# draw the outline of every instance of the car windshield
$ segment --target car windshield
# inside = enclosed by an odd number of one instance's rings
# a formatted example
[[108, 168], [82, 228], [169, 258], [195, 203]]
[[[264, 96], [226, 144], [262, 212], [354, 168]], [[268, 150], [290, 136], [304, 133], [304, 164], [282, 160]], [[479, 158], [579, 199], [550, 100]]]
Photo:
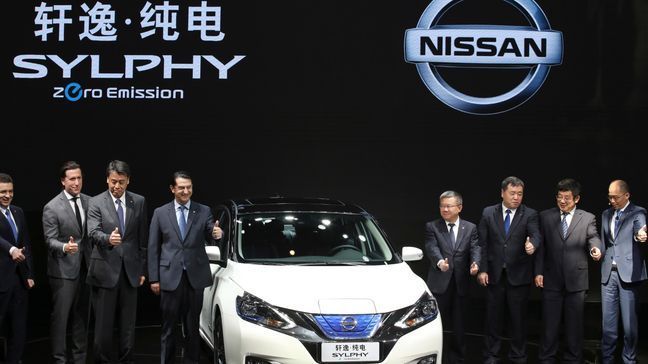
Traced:
[[237, 254], [242, 261], [264, 264], [332, 265], [381, 264], [398, 263], [398, 259], [372, 219], [364, 215], [353, 214], [311, 212], [281, 213], [274, 212], [241, 215], [237, 223]]

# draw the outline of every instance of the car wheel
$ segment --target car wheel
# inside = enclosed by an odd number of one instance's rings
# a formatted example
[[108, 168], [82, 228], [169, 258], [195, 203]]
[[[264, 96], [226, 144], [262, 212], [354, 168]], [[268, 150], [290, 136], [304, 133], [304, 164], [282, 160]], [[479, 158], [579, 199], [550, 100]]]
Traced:
[[222, 323], [220, 316], [221, 315], [217, 315], [214, 322], [213, 337], [214, 346], [213, 353], [213, 364], [226, 364], [225, 350], [224, 343]]

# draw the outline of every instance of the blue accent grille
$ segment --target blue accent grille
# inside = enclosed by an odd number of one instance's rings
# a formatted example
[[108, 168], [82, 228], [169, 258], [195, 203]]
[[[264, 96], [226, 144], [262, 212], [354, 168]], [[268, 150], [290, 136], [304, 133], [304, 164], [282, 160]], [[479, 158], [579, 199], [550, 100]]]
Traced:
[[381, 321], [381, 314], [363, 314], [361, 315], [313, 315], [319, 327], [329, 339], [364, 339], [369, 338], [373, 335]]

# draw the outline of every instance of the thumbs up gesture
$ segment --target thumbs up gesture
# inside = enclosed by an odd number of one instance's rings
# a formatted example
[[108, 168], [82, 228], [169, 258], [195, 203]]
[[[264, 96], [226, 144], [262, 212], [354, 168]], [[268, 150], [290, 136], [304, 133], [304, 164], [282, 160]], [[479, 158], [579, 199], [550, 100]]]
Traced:
[[647, 227], [645, 224], [637, 233], [636, 238], [636, 240], [641, 242], [645, 242], [648, 240]]
[[219, 240], [222, 238], [223, 232], [219, 225], [219, 220], [216, 220], [212, 231], [212, 236], [215, 240]]
[[68, 243], [67, 242], [64, 246], [64, 250], [66, 253], [73, 254], [77, 252], [78, 252], [79, 247], [72, 236], [70, 236]]
[[531, 243], [530, 238], [531, 237], [527, 237], [525, 244], [525, 250], [526, 254], [531, 255], [535, 252], [535, 246]]
[[473, 262], [470, 267], [470, 275], [474, 276], [475, 275], [478, 273], [479, 268], [476, 262]]
[[115, 228], [111, 233], [109, 237], [109, 243], [114, 246], [117, 246], [121, 244], [122, 242], [122, 238], [120, 233], [118, 227], [115, 227]]
[[440, 261], [439, 265], [439, 269], [443, 272], [445, 272], [449, 270], [449, 267], [448, 258], [443, 259], [445, 260]]

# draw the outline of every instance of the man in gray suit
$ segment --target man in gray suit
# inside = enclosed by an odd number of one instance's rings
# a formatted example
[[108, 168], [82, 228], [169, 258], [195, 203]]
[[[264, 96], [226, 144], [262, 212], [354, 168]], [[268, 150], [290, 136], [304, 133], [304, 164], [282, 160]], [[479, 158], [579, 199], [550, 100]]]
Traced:
[[639, 245], [646, 242], [646, 210], [630, 202], [630, 192], [628, 184], [622, 180], [615, 180], [609, 185], [608, 198], [611, 208], [602, 212], [602, 219], [601, 238], [605, 245], [605, 250], [601, 268], [602, 322], [602, 363], [607, 364], [613, 363], [618, 335], [618, 321], [621, 316], [624, 334], [622, 357], [623, 363], [636, 363], [638, 348], [638, 315], [640, 303], [639, 296], [641, 283], [648, 278], [645, 259]]
[[437, 300], [445, 328], [452, 328], [454, 333], [453, 340], [446, 345], [444, 360], [450, 363], [463, 363], [466, 354], [464, 324], [463, 319], [466, 315], [466, 304], [465, 299], [468, 289], [470, 276], [477, 274], [481, 257], [477, 228], [475, 224], [459, 218], [459, 214], [462, 209], [462, 196], [456, 191], [446, 191], [440, 195], [440, 213], [442, 218], [426, 223], [425, 241], [426, 251], [431, 264], [428, 274], [427, 284]]
[[174, 172], [170, 187], [171, 192], [174, 196], [174, 200], [158, 208], [154, 212], [150, 228], [148, 252], [149, 279], [151, 283], [151, 290], [157, 295], [161, 294], [160, 306], [162, 313], [161, 364], [174, 364], [175, 350], [175, 339], [174, 330], [178, 322], [182, 322], [186, 339], [183, 363], [198, 363], [200, 351], [199, 317], [203, 302], [203, 294], [204, 288], [213, 284], [205, 245], [221, 238], [222, 231], [215, 222], [209, 207], [191, 200], [193, 189], [192, 179], [186, 171]]
[[588, 258], [598, 261], [601, 257], [601, 244], [596, 227], [596, 220], [593, 214], [577, 208], [576, 204], [580, 201], [580, 183], [573, 179], [567, 178], [557, 183], [556, 207], [540, 212], [540, 227], [543, 241], [536, 254], [535, 265], [535, 284], [543, 289], [543, 329], [539, 358], [541, 363], [556, 363], [561, 321], [564, 317], [564, 333], [566, 345], [561, 363], [583, 363], [583, 314], [585, 295], [588, 288]]
[[145, 279], [146, 249], [148, 240], [147, 211], [145, 197], [126, 190], [130, 181], [130, 168], [124, 161], [114, 160], [109, 163], [106, 171], [108, 190], [90, 199], [88, 211], [88, 234], [93, 239], [94, 247], [92, 251], [87, 281], [92, 287], [92, 302], [95, 309], [95, 330], [94, 349], [95, 363], [108, 363], [113, 361], [112, 357], [113, 327], [116, 321], [119, 327], [119, 343], [118, 362], [123, 363], [133, 363], [132, 352], [134, 343], [137, 302], [137, 288], [142, 285]]
[[[63, 164], [60, 170], [60, 179], [63, 190], [44, 206], [42, 220], [45, 242], [48, 248], [47, 263], [47, 272], [52, 294], [52, 309], [50, 323], [50, 335], [53, 363], [64, 364], [68, 362], [82, 364], [86, 362], [87, 336], [87, 328], [89, 312], [89, 291], [86, 287], [85, 279], [90, 258], [91, 245], [87, 238], [85, 226], [89, 200], [89, 195], [81, 193], [83, 182], [81, 166], [72, 160]], [[68, 323], [70, 321], [72, 354], [68, 357], [66, 343]]]

